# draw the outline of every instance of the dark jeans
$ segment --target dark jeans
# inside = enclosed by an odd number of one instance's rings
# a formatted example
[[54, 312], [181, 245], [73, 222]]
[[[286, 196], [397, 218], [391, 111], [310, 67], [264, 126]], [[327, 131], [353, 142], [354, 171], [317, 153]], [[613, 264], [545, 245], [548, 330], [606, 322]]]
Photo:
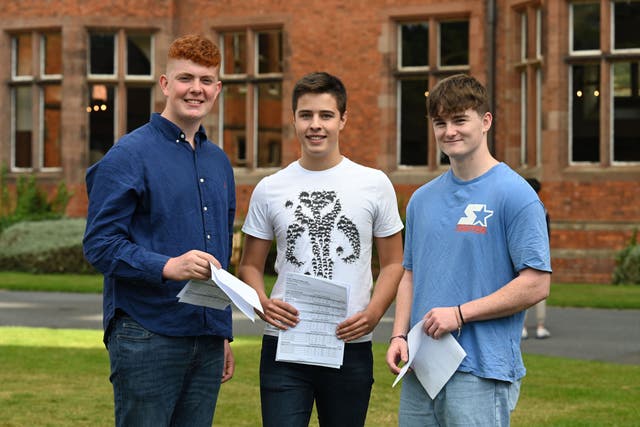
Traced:
[[155, 427], [170, 426], [211, 427], [217, 398], [220, 386], [224, 360], [224, 338], [210, 336], [188, 337], [169, 337], [155, 334], [145, 329], [131, 318], [125, 315], [113, 320], [108, 339], [108, 346], [111, 368], [110, 379], [113, 385], [114, 394], [116, 426]]
[[260, 381], [263, 427], [304, 427], [308, 426], [315, 399], [320, 426], [335, 427], [356, 427], [364, 425], [373, 383], [373, 359], [371, 342], [349, 344], [345, 345], [344, 359], [342, 367], [338, 369], [293, 363], [275, 361], [277, 338], [272, 336], [263, 336], [260, 369]]

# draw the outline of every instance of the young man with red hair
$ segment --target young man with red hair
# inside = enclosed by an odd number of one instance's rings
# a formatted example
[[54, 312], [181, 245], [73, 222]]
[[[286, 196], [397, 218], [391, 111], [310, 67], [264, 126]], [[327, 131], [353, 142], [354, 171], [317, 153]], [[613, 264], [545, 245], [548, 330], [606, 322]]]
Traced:
[[231, 165], [223, 151], [209, 140], [201, 123], [212, 108], [221, 88], [219, 77], [220, 51], [209, 39], [193, 34], [176, 39], [169, 48], [166, 72], [160, 76], [159, 83], [167, 102], [161, 114], [154, 113], [148, 123], [121, 138], [100, 161], [89, 169], [86, 176], [89, 204], [84, 244], [85, 257], [104, 275], [104, 340], [109, 352], [117, 426], [211, 426], [220, 384], [233, 376], [234, 361], [229, 342], [232, 338], [231, 309], [219, 310], [178, 302], [176, 296], [187, 280], [204, 280], [210, 277], [210, 263], [226, 269], [230, 259], [235, 211], [235, 187]]

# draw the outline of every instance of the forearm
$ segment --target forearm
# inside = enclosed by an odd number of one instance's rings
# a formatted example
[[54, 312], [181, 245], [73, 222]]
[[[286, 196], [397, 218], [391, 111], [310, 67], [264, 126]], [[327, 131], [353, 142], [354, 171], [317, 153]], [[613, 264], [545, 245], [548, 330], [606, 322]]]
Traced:
[[403, 269], [401, 263], [395, 263], [382, 267], [378, 276], [370, 302], [367, 308], [371, 313], [379, 319], [382, 317], [393, 301], [396, 296], [398, 285], [403, 273]]
[[412, 272], [405, 270], [400, 281], [396, 297], [396, 302], [394, 322], [391, 336], [404, 335], [408, 333], [410, 325], [411, 305], [413, 297]]
[[520, 275], [495, 292], [487, 296], [461, 304], [460, 307], [463, 317], [465, 323], [476, 321], [486, 320], [508, 316], [527, 309], [548, 296], [550, 287], [550, 273], [540, 271], [531, 269], [526, 269], [520, 272]]

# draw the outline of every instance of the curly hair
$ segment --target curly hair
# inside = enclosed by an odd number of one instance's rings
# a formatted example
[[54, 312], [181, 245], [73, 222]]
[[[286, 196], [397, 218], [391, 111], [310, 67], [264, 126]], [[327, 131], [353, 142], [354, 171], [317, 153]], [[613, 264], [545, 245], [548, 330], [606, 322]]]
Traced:
[[184, 59], [192, 61], [197, 64], [209, 67], [217, 67], [221, 61], [221, 54], [219, 48], [209, 39], [203, 36], [194, 34], [182, 36], [173, 41], [169, 48], [168, 55], [169, 59]]

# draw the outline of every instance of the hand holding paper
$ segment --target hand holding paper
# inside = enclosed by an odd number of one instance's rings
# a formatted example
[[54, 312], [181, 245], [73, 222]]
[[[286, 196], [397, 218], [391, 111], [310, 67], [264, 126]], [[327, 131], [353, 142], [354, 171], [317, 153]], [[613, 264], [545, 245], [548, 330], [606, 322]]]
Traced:
[[407, 337], [409, 353], [408, 362], [404, 365], [393, 384], [392, 388], [397, 384], [411, 367], [422, 385], [433, 400], [445, 384], [455, 372], [466, 355], [464, 350], [450, 333], [437, 340], [426, 335], [422, 330], [424, 321], [419, 321], [410, 331]]
[[177, 296], [180, 302], [190, 303], [196, 305], [205, 306], [217, 309], [223, 309], [233, 302], [250, 320], [255, 321], [255, 314], [253, 309], [263, 312], [257, 293], [252, 287], [238, 279], [223, 269], [219, 269], [210, 263], [211, 274], [211, 279], [205, 282], [192, 280], [187, 283]]

